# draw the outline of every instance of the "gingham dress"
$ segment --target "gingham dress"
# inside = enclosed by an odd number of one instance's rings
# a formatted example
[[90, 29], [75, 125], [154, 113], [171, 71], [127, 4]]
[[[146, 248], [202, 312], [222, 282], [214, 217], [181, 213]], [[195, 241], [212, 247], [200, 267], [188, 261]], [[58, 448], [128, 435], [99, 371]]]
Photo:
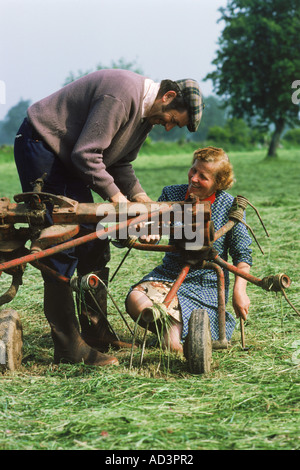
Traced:
[[[217, 276], [214, 270], [202, 269], [198, 269], [192, 267], [177, 293], [182, 315], [183, 327], [182, 340], [184, 340], [188, 332], [188, 322], [191, 314], [194, 309], [205, 308], [208, 314], [210, 321], [212, 339], [216, 341], [219, 337], [218, 318], [217, 308], [218, 304], [217, 293]], [[227, 261], [229, 253], [232, 259], [232, 264], [236, 265], [240, 262], [245, 262], [252, 266], [251, 250], [249, 247], [252, 241], [245, 226], [241, 223], [237, 223], [232, 229], [212, 244], [222, 258]], [[145, 281], [163, 281], [174, 282], [184, 265], [179, 253], [166, 253], [162, 261], [162, 264], [158, 266], [140, 280], [138, 284]], [[228, 214], [234, 198], [228, 193], [224, 191], [217, 191], [215, 200], [211, 207], [211, 217], [214, 223], [215, 231], [221, 228], [228, 220]], [[184, 201], [188, 186], [188, 184], [165, 187], [158, 201]], [[230, 313], [226, 311], [226, 338], [230, 340], [236, 323], [235, 319]], [[229, 286], [229, 274], [228, 270], [224, 270], [225, 278], [225, 300], [227, 305], [228, 300]]]

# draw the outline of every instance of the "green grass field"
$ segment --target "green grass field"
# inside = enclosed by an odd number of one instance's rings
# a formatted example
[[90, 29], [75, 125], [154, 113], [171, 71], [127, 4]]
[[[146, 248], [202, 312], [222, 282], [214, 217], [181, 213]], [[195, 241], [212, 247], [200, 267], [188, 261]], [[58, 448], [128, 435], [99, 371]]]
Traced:
[[[115, 352], [121, 364], [117, 367], [97, 368], [80, 365], [52, 365], [53, 351], [49, 328], [43, 314], [43, 286], [40, 273], [31, 266], [27, 266], [23, 283], [16, 297], [9, 305], [20, 313], [24, 332], [23, 362], [20, 370], [0, 375], [0, 449], [5, 450], [146, 450], [289, 450], [300, 448], [299, 433], [300, 401], [299, 385], [300, 341], [299, 333], [300, 319], [280, 295], [265, 292], [250, 283], [248, 288], [251, 304], [249, 318], [245, 325], [247, 352], [241, 349], [239, 328], [235, 330], [229, 350], [214, 351], [212, 369], [208, 375], [190, 375], [184, 359], [174, 355], [161, 357], [158, 349], [147, 349], [142, 367], [138, 367], [140, 352], [135, 353], [133, 367], [129, 370], [130, 351]], [[265, 161], [265, 151], [235, 152], [230, 155], [235, 170], [236, 182], [230, 193], [244, 195], [256, 206], [270, 234], [267, 239], [253, 209], [247, 210], [247, 221], [254, 231], [265, 252], [264, 257], [253, 242], [253, 274], [260, 277], [283, 272], [290, 276], [292, 283], [286, 294], [299, 311], [300, 275], [299, 224], [300, 150], [281, 150], [278, 158], [273, 161]], [[183, 148], [174, 146], [174, 152], [140, 156], [135, 165], [136, 171], [144, 187], [152, 198], [157, 199], [164, 185], [185, 182], [192, 155]], [[131, 285], [160, 261], [162, 254], [132, 251], [109, 288], [120, 309], [124, 312], [124, 299]], [[8, 150], [0, 152], [0, 195], [12, 198], [20, 189], [15, 168]], [[121, 336], [129, 339], [129, 333], [111, 301], [109, 307], [111, 322]], [[124, 250], [113, 248], [110, 269], [111, 275], [125, 254]], [[10, 277], [4, 273], [0, 279], [1, 294], [9, 285]]]

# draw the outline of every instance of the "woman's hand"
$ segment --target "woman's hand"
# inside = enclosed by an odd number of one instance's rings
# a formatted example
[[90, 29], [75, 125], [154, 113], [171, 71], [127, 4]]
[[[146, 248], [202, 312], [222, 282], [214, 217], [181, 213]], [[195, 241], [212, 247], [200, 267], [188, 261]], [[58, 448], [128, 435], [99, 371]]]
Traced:
[[250, 302], [250, 300], [246, 292], [245, 292], [237, 290], [233, 292], [232, 303], [234, 309], [237, 317], [238, 318], [242, 317], [245, 321], [249, 312]]
[[147, 233], [148, 231], [146, 228], [148, 226], [150, 232], [151, 230], [151, 222], [143, 222], [145, 223], [141, 223], [136, 226], [141, 231], [145, 233], [138, 238], [140, 243], [149, 244], [157, 244], [161, 238], [159, 234], [151, 234]]

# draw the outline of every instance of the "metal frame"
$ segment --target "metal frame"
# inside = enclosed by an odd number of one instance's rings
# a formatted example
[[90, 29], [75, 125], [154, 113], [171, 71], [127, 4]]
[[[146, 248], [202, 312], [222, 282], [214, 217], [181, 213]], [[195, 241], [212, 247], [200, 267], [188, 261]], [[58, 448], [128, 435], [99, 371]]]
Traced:
[[[164, 307], [168, 307], [192, 266], [196, 264], [198, 268], [212, 269], [217, 273], [218, 289], [219, 340], [213, 342], [213, 348], [223, 349], [228, 347], [225, 331], [225, 290], [223, 268], [268, 291], [281, 292], [294, 310], [299, 313], [287, 298], [285, 291], [290, 285], [290, 278], [285, 274], [279, 274], [260, 279], [244, 272], [220, 258], [212, 243], [225, 234], [237, 223], [244, 223], [244, 212], [248, 204], [255, 210], [261, 222], [258, 211], [243, 196], [237, 196], [234, 200], [227, 224], [215, 233], [211, 217], [210, 203], [202, 202], [196, 198], [184, 202], [145, 203], [141, 205], [134, 203], [123, 204], [93, 203], [83, 204], [65, 197], [41, 192], [42, 180], [36, 182], [33, 192], [19, 194], [14, 197], [15, 202], [11, 203], [7, 197], [0, 198], [0, 273], [5, 272], [13, 276], [10, 288], [0, 298], [0, 306], [10, 302], [18, 292], [27, 262], [41, 271], [53, 276], [59, 281], [74, 286], [78, 282], [60, 275], [43, 264], [40, 260], [69, 248], [79, 246], [104, 235], [108, 236], [112, 233], [117, 235], [128, 231], [130, 226], [156, 219], [160, 230], [166, 213], [172, 215], [172, 209], [175, 203], [182, 211], [186, 203], [192, 204], [193, 224], [195, 225], [196, 216], [201, 204], [204, 205], [204, 224], [197, 228], [203, 231], [204, 244], [202, 248], [196, 251], [186, 250], [184, 240], [174, 245], [148, 245], [139, 243], [134, 239], [123, 240], [123, 246], [139, 250], [169, 252], [180, 252], [185, 260], [185, 264], [164, 302]], [[80, 223], [99, 223], [103, 220], [114, 225], [84, 235], [80, 234]], [[53, 208], [52, 216], [54, 226], [45, 227], [46, 204], [51, 204]], [[98, 287], [98, 281], [92, 276], [84, 278], [85, 288], [92, 289]], [[244, 346], [244, 337], [243, 322], [241, 322], [242, 345]], [[27, 227], [16, 228], [15, 224], [28, 224]], [[31, 239], [30, 250], [24, 246]], [[251, 227], [247, 226], [257, 242]]]

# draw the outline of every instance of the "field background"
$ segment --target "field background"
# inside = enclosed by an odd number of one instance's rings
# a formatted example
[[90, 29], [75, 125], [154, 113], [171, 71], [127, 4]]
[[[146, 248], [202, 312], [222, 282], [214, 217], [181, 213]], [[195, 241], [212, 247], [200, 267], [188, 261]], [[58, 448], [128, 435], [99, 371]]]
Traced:
[[[22, 319], [24, 334], [23, 361], [21, 369], [13, 373], [6, 372], [0, 376], [0, 449], [69, 450], [96, 449], [101, 450], [211, 450], [215, 449], [260, 450], [288, 450], [300, 448], [299, 435], [299, 371], [300, 357], [299, 316], [290, 308], [281, 295], [266, 292], [249, 283], [248, 292], [252, 302], [248, 321], [245, 325], [247, 352], [241, 350], [239, 328], [234, 333], [230, 348], [225, 351], [214, 351], [212, 370], [208, 375], [198, 376], [189, 373], [184, 359], [174, 355], [161, 357], [158, 349], [147, 349], [142, 368], [138, 367], [140, 352], [135, 353], [133, 367], [129, 370], [130, 351], [116, 351], [120, 367], [97, 368], [78, 365], [52, 365], [53, 351], [49, 328], [43, 314], [43, 286], [40, 273], [28, 265], [17, 297], [8, 305], [18, 311]], [[283, 272], [290, 276], [292, 283], [287, 293], [289, 298], [299, 310], [300, 275], [299, 226], [300, 149], [280, 150], [278, 159], [265, 161], [265, 150], [229, 153], [236, 174], [236, 183], [230, 191], [233, 195], [242, 194], [256, 206], [270, 234], [270, 238], [266, 238], [262, 227], [251, 207], [247, 212], [247, 221], [254, 231], [265, 252], [264, 257], [253, 242], [253, 274], [260, 277]], [[136, 171], [144, 188], [153, 199], [157, 199], [164, 185], [185, 182], [194, 147], [174, 145], [147, 147], [135, 164]], [[132, 251], [109, 288], [119, 307], [124, 311], [124, 299], [130, 286], [161, 260], [161, 254]], [[10, 148], [1, 148], [0, 153], [0, 195], [12, 198], [20, 188]], [[129, 334], [114, 306], [109, 302], [110, 320], [121, 336], [129, 339]], [[110, 270], [111, 275], [124, 255], [124, 250], [113, 249]], [[3, 273], [0, 279], [1, 294], [10, 285], [10, 277]]]

